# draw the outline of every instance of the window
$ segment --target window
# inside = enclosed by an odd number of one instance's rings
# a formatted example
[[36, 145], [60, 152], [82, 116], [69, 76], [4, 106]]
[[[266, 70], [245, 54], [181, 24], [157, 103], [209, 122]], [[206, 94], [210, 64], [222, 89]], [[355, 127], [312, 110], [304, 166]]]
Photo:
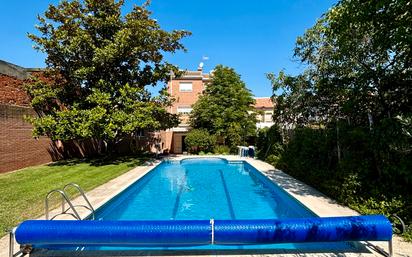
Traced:
[[182, 92], [192, 92], [192, 82], [180, 82], [179, 85], [179, 91]]
[[267, 122], [273, 122], [272, 117], [273, 113], [269, 111], [266, 111], [265, 114], [264, 121]]
[[177, 113], [182, 114], [189, 114], [192, 110], [192, 108], [190, 107], [178, 107], [177, 109]]

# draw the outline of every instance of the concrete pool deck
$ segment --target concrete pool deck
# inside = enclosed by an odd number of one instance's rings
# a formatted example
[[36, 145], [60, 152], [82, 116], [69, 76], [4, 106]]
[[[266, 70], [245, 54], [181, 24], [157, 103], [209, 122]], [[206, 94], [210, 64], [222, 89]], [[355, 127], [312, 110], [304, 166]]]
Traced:
[[[167, 159], [173, 160], [180, 160], [193, 157], [199, 158], [216, 157], [227, 159], [229, 161], [237, 161], [242, 160], [247, 162], [263, 173], [316, 214], [321, 217], [336, 216], [343, 216], [360, 215], [352, 209], [340, 205], [311, 187], [293, 178], [285, 173], [262, 161], [249, 158], [242, 158], [234, 155], [192, 156], [182, 155], [168, 158]], [[92, 205], [96, 209], [103, 205], [109, 200], [142, 177], [158, 165], [160, 161], [147, 163], [143, 166], [138, 166], [114, 179], [86, 193]], [[345, 253], [340, 252], [336, 253], [326, 253], [282, 252], [276, 251], [276, 254], [259, 252], [250, 253], [217, 253], [212, 254], [205, 252], [205, 256], [291, 256], [308, 257], [319, 256], [384, 256], [369, 247], [367, 243], [362, 242], [366, 251]], [[399, 236], [394, 236], [393, 240], [394, 256], [401, 257], [412, 256], [412, 244], [404, 241]], [[6, 236], [0, 239], [0, 257], [8, 257], [8, 251], [9, 237]], [[389, 246], [384, 242], [370, 242], [387, 252]], [[79, 209], [79, 213], [82, 218], [88, 217], [89, 213], [87, 210]], [[73, 201], [74, 205], [84, 204], [84, 200], [79, 196]], [[131, 256], [131, 253], [119, 252], [112, 256]], [[60, 212], [60, 208], [56, 208], [50, 212], [51, 216]], [[177, 253], [158, 252], [159, 255], [177, 255]], [[76, 253], [65, 256], [91, 256], [90, 254], [85, 255]], [[202, 253], [197, 253], [192, 255], [190, 254], [184, 256], [197, 256]], [[132, 255], [144, 255], [144, 252]], [[61, 216], [62, 219], [66, 218], [71, 219], [69, 217]], [[42, 216], [37, 219], [46, 219]], [[47, 256], [57, 256], [55, 255], [46, 255]], [[151, 256], [157, 253], [153, 252]], [[99, 255], [93, 254], [94, 257]]]

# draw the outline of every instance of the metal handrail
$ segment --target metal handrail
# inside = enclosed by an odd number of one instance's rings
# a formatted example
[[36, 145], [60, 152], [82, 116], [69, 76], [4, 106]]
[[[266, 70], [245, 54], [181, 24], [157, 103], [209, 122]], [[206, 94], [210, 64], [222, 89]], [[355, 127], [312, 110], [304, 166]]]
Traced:
[[75, 217], [76, 219], [81, 220], [81, 218], [80, 216], [67, 196], [64, 191], [56, 189], [48, 192], [45, 199], [45, 216], [47, 221], [49, 218], [49, 200], [50, 196], [54, 193], [59, 193], [62, 197], [62, 211], [61, 213], [54, 216], [51, 218], [53, 219], [57, 216], [63, 214], [68, 214], [67, 211], [64, 206], [64, 202], [67, 202], [69, 206], [69, 207], [68, 211], [70, 209], [72, 210], [74, 214], [69, 214]]
[[63, 212], [65, 213], [59, 213], [50, 218], [50, 220], [53, 220], [57, 217], [61, 215], [69, 215], [73, 217], [78, 220], [78, 218], [75, 214], [71, 213]]
[[[67, 188], [71, 186], [72, 187], [76, 188], [79, 192], [80, 194], [84, 199], [88, 205], [89, 206], [81, 205], [75, 205], [77, 206], [86, 208], [92, 212], [92, 218], [94, 221], [95, 215], [95, 211], [82, 188], [77, 184], [75, 183], [67, 183], [63, 188], [63, 192], [67, 193], [66, 192]], [[62, 202], [63, 206], [63, 210], [64, 208], [64, 202]]]
[[15, 228], [9, 231], [9, 257], [14, 257], [14, 246]]
[[[63, 190], [55, 189], [48, 192], [45, 198], [45, 216], [46, 220], [52, 220], [60, 215], [69, 215], [73, 216], [76, 220], [81, 220], [81, 218], [75, 207], [83, 207], [91, 211], [94, 220], [95, 215], [95, 211], [93, 207], [84, 192], [82, 188], [78, 185], [74, 183], [70, 183], [63, 186]], [[49, 211], [49, 200], [51, 196], [56, 193], [61, 194], [62, 208], [61, 212], [57, 214], [50, 218]], [[86, 202], [88, 206], [84, 205], [73, 205], [66, 193], [67, 188], [70, 186], [76, 188], [82, 196]], [[10, 242], [9, 240], [9, 257], [14, 257], [19, 253], [14, 254], [14, 246], [15, 228], [9, 231]], [[32, 250], [31, 245], [25, 245], [19, 252], [20, 253], [27, 254]], [[65, 201], [69, 206], [68, 210], [65, 207]], [[72, 213], [67, 211], [72, 210]]]

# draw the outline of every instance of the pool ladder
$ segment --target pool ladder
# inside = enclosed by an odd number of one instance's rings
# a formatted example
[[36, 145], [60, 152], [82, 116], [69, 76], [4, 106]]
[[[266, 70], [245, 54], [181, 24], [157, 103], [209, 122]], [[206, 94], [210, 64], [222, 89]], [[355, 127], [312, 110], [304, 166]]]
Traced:
[[[62, 190], [56, 189], [49, 191], [45, 199], [45, 216], [46, 220], [52, 220], [61, 215], [70, 215], [76, 219], [81, 220], [80, 216], [75, 207], [82, 207], [87, 209], [91, 211], [92, 219], [95, 220], [95, 211], [82, 188], [77, 184], [73, 183], [69, 183], [64, 186]], [[16, 253], [14, 253], [14, 242], [15, 228], [9, 231], [10, 240], [9, 243], [9, 257], [13, 257], [22, 256], [29, 254], [32, 250], [31, 246], [24, 246]], [[49, 199], [52, 195], [57, 193], [57, 194], [61, 195], [62, 204], [62, 208], [61, 212], [57, 214], [50, 218], [49, 211]], [[69, 187], [73, 187], [78, 191], [85, 201], [87, 205], [74, 205], [71, 201], [66, 192]], [[66, 210], [65, 206], [66, 202], [69, 206]], [[71, 209], [73, 213], [67, 212]]]
[[[49, 191], [45, 199], [45, 216], [46, 220], [52, 220], [61, 215], [70, 215], [76, 219], [81, 220], [80, 216], [76, 209], [78, 207], [87, 208], [91, 213], [93, 221], [95, 217], [95, 211], [83, 190], [78, 184], [73, 183], [69, 183], [64, 186], [62, 190], [56, 189]], [[52, 195], [57, 193], [57, 194], [61, 195], [61, 212], [51, 217], [50, 218], [49, 211], [49, 200]], [[68, 188], [73, 187], [78, 191], [85, 201], [87, 205], [74, 205], [66, 193]], [[65, 203], [67, 203], [69, 207], [66, 210]], [[68, 212], [71, 210], [73, 212]]]

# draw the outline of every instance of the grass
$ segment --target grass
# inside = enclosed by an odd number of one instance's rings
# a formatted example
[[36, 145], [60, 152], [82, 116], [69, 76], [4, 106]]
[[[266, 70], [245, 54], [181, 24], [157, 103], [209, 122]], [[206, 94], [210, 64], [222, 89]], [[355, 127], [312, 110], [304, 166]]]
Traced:
[[[6, 234], [6, 230], [15, 226], [20, 222], [26, 219], [35, 218], [44, 214], [44, 199], [47, 193], [52, 189], [61, 188], [66, 184], [70, 182], [78, 183], [86, 192], [118, 176], [143, 163], [146, 159], [131, 157], [121, 157], [123, 158], [109, 159], [79, 160], [63, 161], [50, 164], [30, 167], [13, 172], [0, 175], [0, 237]], [[56, 206], [59, 202], [57, 197], [52, 197], [55, 201], [52, 206]], [[70, 192], [71, 199], [75, 195]]]

